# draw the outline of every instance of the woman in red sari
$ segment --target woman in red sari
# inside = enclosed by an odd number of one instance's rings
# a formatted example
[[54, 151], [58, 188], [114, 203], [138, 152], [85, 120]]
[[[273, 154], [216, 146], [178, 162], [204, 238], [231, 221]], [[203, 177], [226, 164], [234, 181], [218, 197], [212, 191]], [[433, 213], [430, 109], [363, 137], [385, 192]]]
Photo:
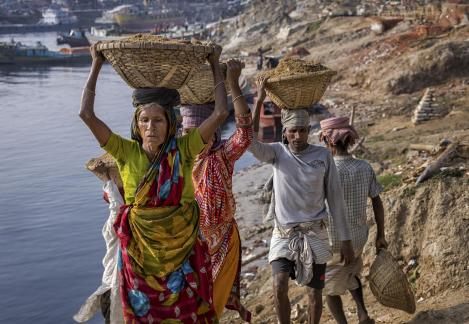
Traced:
[[[240, 302], [240, 290], [239, 278], [241, 267], [241, 247], [237, 223], [234, 217], [236, 206], [232, 191], [232, 179], [235, 163], [247, 149], [251, 143], [252, 139], [251, 113], [239, 87], [238, 81], [242, 68], [242, 63], [237, 60], [228, 60], [227, 65], [227, 81], [231, 90], [235, 112], [236, 130], [234, 134], [226, 140], [221, 141], [221, 130], [218, 131], [204, 151], [198, 156], [194, 166], [193, 175], [196, 197], [201, 210], [200, 221], [200, 228], [208, 243], [212, 264], [212, 272], [214, 284], [214, 305], [218, 318], [222, 315], [224, 308], [237, 310], [243, 320], [250, 322], [251, 315]], [[181, 114], [183, 118], [183, 132], [188, 133], [204, 124], [214, 110], [213, 102], [205, 105], [193, 107], [181, 107]]]
[[94, 113], [94, 97], [97, 78], [104, 59], [92, 46], [93, 61], [90, 74], [83, 93], [80, 116], [103, 148], [115, 158], [123, 181], [125, 200], [114, 226], [120, 241], [120, 248], [117, 264], [120, 274], [120, 286], [124, 317], [127, 323], [212, 323], [217, 321], [213, 306], [211, 263], [207, 244], [199, 233], [199, 209], [195, 200], [191, 176], [194, 160], [210, 140], [217, 129], [227, 116], [226, 92], [219, 64], [220, 46], [208, 58], [215, 79], [215, 109], [208, 119], [196, 129], [181, 138], [176, 138], [176, 119], [173, 107], [179, 103], [179, 93], [175, 90], [163, 88], [134, 90], [133, 102], [136, 109], [132, 125], [132, 140], [125, 139], [112, 132]]

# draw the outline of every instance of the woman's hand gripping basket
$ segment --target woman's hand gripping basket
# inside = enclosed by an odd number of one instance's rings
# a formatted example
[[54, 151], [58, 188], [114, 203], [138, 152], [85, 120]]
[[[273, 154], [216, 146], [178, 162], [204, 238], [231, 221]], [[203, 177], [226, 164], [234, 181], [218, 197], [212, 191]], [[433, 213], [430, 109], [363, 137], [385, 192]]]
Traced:
[[258, 80], [265, 80], [265, 86], [266, 92], [269, 97], [278, 107], [291, 109], [300, 108], [307, 108], [318, 102], [322, 97], [332, 78], [337, 73], [320, 64], [295, 58], [287, 58], [282, 60], [275, 69], [258, 74]]
[[382, 305], [402, 310], [412, 314], [416, 309], [415, 298], [406, 276], [392, 256], [391, 253], [384, 249], [381, 249], [376, 257], [376, 258], [371, 266], [369, 276], [368, 278], [371, 291], [376, 298]]
[[97, 44], [97, 50], [102, 53], [128, 85], [134, 88], [144, 88], [165, 87], [175, 89], [180, 88], [194, 73], [200, 69], [209, 54], [213, 52], [214, 48], [210, 45], [205, 45], [196, 41], [190, 42], [186, 41], [172, 40], [158, 36], [146, 34], [138, 34], [131, 37], [122, 39], [103, 42]]

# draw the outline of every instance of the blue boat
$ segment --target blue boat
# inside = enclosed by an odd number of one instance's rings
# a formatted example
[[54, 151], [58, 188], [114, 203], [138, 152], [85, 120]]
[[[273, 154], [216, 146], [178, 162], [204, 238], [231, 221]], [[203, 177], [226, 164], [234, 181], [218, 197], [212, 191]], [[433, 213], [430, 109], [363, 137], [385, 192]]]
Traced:
[[72, 48], [63, 48], [58, 51], [52, 51], [38, 41], [35, 46], [28, 46], [21, 43], [12, 41], [13, 42], [0, 42], [0, 65], [32, 65], [37, 64], [60, 65], [67, 65], [77, 63], [87, 63], [91, 62], [91, 56], [88, 47]]

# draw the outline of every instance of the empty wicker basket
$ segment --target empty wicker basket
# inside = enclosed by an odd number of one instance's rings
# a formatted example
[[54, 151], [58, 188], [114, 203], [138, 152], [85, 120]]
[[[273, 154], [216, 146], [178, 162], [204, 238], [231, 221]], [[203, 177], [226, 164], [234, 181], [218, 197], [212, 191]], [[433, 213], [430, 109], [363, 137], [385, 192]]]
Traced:
[[283, 76], [275, 76], [273, 71], [268, 71], [259, 75], [257, 79], [266, 79], [265, 86], [266, 92], [269, 97], [278, 107], [291, 109], [300, 108], [307, 108], [318, 102], [322, 97], [332, 78], [337, 73], [320, 64], [316, 64], [313, 71]]
[[115, 182], [115, 183], [119, 188], [123, 188], [122, 180], [115, 159], [108, 153], [106, 153], [97, 158], [93, 158], [86, 163], [86, 168], [94, 174], [100, 179], [104, 181], [108, 180], [108, 177]]
[[[181, 104], [186, 105], [199, 105], [208, 103], [214, 101], [214, 83], [212, 70], [209, 64], [205, 64], [198, 70], [193, 73], [190, 78], [179, 90], [181, 98]], [[223, 63], [224, 64], [220, 64], [222, 70], [226, 78], [227, 65]]]
[[398, 264], [393, 258], [389, 251], [382, 249], [378, 254], [370, 269], [369, 279], [370, 289], [378, 301], [385, 306], [402, 310], [412, 314], [416, 309], [415, 298], [406, 276], [400, 268]]
[[137, 35], [132, 37], [124, 39], [102, 42], [97, 45], [97, 50], [102, 52], [102, 53], [128, 85], [134, 88], [163, 87], [178, 89], [190, 78], [192, 74], [198, 70], [205, 61], [208, 55], [213, 52], [213, 47], [206, 45], [179, 42], [150, 35]]

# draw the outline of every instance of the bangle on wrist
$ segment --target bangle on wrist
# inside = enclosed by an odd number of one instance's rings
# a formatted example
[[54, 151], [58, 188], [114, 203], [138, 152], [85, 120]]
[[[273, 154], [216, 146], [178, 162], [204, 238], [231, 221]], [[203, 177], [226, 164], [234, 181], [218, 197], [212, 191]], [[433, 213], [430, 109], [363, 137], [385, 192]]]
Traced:
[[214, 86], [214, 90], [220, 85], [225, 83], [223, 82], [225, 81], [221, 81], [219, 82]]
[[249, 109], [247, 112], [243, 113], [236, 114], [235, 117], [240, 118], [244, 118], [251, 117], [251, 112]]
[[241, 94], [232, 99], [232, 103], [233, 103], [240, 98], [243, 97], [243, 94]]

